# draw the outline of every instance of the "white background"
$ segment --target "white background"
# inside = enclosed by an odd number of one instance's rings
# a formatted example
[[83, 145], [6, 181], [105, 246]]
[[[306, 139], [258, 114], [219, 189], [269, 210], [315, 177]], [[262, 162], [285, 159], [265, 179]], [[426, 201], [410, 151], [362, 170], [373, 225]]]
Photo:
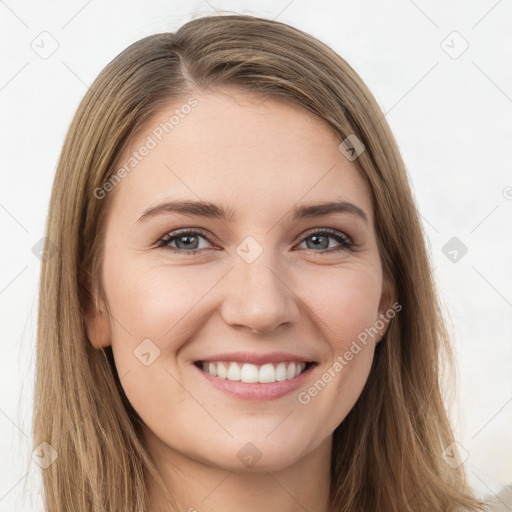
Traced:
[[[393, 130], [406, 163], [427, 236], [437, 282], [449, 317], [457, 353], [458, 387], [451, 411], [458, 441], [465, 450], [470, 481], [479, 495], [512, 494], [502, 488], [512, 483], [512, 71], [512, 1], [504, 0], [446, 2], [417, 0], [351, 1], [191, 2], [82, 0], [45, 2], [0, 1], [1, 66], [0, 85], [1, 124], [0, 151], [1, 166], [0, 219], [2, 228], [0, 274], [1, 347], [0, 368], [0, 511], [39, 511], [39, 468], [31, 459], [31, 411], [40, 262], [31, 249], [43, 236], [52, 182], [64, 137], [78, 103], [101, 69], [130, 43], [155, 32], [173, 31], [197, 14], [236, 12], [263, 16], [294, 25], [330, 45], [355, 68], [373, 92]], [[442, 252], [442, 247], [455, 235], [469, 250], [454, 263]], [[43, 59], [32, 47], [51, 49], [52, 44], [59, 46], [53, 54]], [[499, 505], [495, 510], [512, 510], [512, 505]]]

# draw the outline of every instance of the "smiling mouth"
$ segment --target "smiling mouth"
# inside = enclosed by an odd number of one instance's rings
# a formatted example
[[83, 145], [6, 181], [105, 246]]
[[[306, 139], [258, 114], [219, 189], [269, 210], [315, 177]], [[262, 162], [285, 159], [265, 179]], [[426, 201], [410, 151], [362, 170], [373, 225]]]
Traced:
[[244, 363], [220, 361], [196, 361], [194, 364], [205, 373], [217, 378], [248, 383], [269, 383], [280, 382], [288, 380], [293, 380], [313, 366], [317, 366], [315, 362], [291, 362], [269, 363], [261, 365], [257, 365], [249, 363]]

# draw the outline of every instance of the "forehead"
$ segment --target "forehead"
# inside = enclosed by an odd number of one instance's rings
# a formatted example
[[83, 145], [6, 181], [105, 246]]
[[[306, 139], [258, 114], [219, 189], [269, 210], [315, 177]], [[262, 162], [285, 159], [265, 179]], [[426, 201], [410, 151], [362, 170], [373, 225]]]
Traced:
[[194, 93], [160, 110], [141, 128], [120, 157], [117, 168], [125, 167], [128, 171], [115, 190], [114, 208], [121, 208], [127, 216], [161, 200], [171, 198], [203, 200], [236, 207], [238, 219], [253, 214], [256, 209], [261, 217], [275, 218], [279, 210], [289, 209], [299, 202], [342, 200], [350, 200], [366, 211], [371, 222], [371, 201], [364, 181], [355, 165], [338, 150], [340, 139], [324, 121], [300, 107], [287, 102], [232, 90], [225, 90], [212, 93]]

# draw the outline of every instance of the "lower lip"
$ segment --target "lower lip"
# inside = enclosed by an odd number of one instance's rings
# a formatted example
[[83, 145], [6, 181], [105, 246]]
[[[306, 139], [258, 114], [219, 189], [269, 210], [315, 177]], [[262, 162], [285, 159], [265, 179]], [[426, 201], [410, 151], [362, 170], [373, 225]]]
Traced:
[[312, 371], [317, 365], [313, 364], [298, 376], [291, 380], [279, 381], [272, 383], [246, 383], [239, 381], [233, 381], [226, 379], [215, 377], [203, 371], [195, 365], [192, 365], [213, 387], [233, 397], [246, 400], [257, 400], [262, 401], [278, 399], [297, 390], [306, 383]]

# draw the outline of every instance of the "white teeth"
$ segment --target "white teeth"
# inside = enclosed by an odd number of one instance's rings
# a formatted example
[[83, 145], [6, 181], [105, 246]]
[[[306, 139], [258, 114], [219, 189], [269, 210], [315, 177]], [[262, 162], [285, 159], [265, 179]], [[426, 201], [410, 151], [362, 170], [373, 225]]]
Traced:
[[[241, 379], [241, 370], [238, 364], [233, 362], [229, 365], [229, 367], [227, 373], [227, 379], [229, 380], [236, 381], [240, 381]], [[211, 363], [209, 364], [213, 364], [215, 363]]]
[[241, 369], [241, 381], [248, 383], [254, 383], [258, 382], [259, 375], [257, 366], [252, 364], [244, 364]]
[[259, 370], [259, 382], [262, 383], [269, 383], [274, 382], [276, 381], [275, 376], [275, 369], [273, 365], [274, 364], [269, 363], [261, 366]]
[[269, 383], [290, 380], [301, 374], [305, 370], [306, 363], [302, 362], [291, 362], [287, 363], [283, 362], [277, 364], [267, 363], [260, 366], [248, 363], [240, 364], [233, 362], [203, 362], [202, 367], [203, 371], [213, 376], [234, 381], [241, 381], [245, 383]]
[[282, 381], [286, 380], [287, 376], [287, 368], [285, 363], [279, 363], [276, 368], [276, 372], [275, 373], [276, 377], [276, 381]]
[[289, 380], [295, 377], [296, 366], [294, 362], [293, 362], [288, 365], [288, 367], [286, 377]]
[[223, 363], [218, 363], [217, 366], [217, 377], [224, 379], [227, 377], [227, 366]]

